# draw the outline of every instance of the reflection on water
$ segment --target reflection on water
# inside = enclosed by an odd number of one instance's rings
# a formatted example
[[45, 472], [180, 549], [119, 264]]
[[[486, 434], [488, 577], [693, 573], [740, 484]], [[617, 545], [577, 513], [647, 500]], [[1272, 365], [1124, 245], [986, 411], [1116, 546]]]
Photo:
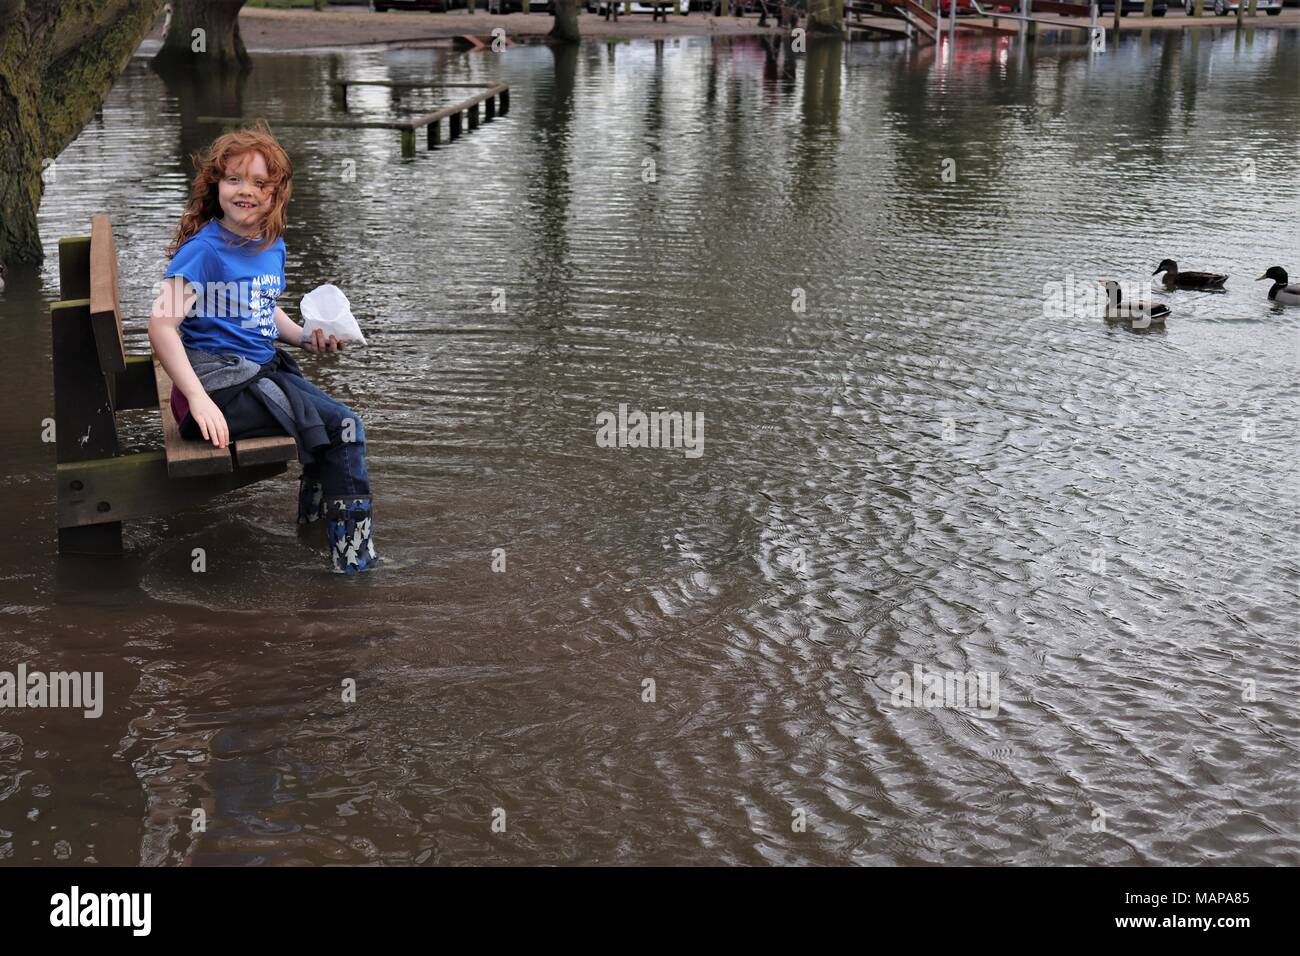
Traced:
[[[1296, 862], [1297, 311], [1271, 306], [1251, 278], [1278, 262], [1298, 273], [1297, 82], [1294, 31], [1134, 35], [1101, 57], [1078, 44], [979, 39], [919, 52], [901, 44], [813, 45], [804, 57], [762, 41], [630, 43], [447, 58], [434, 51], [259, 57], [247, 80], [221, 87], [132, 64], [102, 111], [58, 161], [40, 213], [49, 262], [0, 297], [11, 355], [0, 418], [8, 461], [10, 539], [0, 561], [0, 665], [104, 671], [108, 703], [97, 722], [53, 710], [0, 713], [0, 860], [202, 864], [550, 862], [1193, 863]], [[322, 535], [294, 527], [295, 473], [184, 514], [129, 526], [130, 558], [112, 565], [54, 561], [52, 455], [39, 423], [52, 413], [47, 305], [57, 294], [56, 241], [104, 210], [115, 216], [131, 348], [144, 350], [145, 314], [188, 185], [184, 157], [214, 134], [196, 115], [329, 116], [331, 77], [505, 79], [514, 89], [512, 113], [436, 152], [402, 162], [393, 132], [282, 128], [297, 170], [289, 243], [289, 301], [327, 280], [348, 292], [371, 345], [302, 365], [368, 423], [379, 545], [416, 567], [342, 581], [326, 573]], [[1162, 257], [1232, 273], [1227, 295], [1161, 297], [1175, 309], [1167, 331], [1143, 336], [1084, 317], [1044, 317], [1045, 284], [1145, 277]], [[596, 447], [595, 415], [619, 406], [704, 413], [705, 454]], [[915, 667], [1000, 675], [999, 716], [891, 705], [892, 675]], [[397, 116], [444, 102], [441, 93], [352, 90], [353, 112]], [[155, 441], [149, 412], [131, 415], [133, 448]], [[206, 548], [208, 572], [190, 573], [192, 548]], [[490, 832], [494, 808], [506, 811], [507, 833]]]

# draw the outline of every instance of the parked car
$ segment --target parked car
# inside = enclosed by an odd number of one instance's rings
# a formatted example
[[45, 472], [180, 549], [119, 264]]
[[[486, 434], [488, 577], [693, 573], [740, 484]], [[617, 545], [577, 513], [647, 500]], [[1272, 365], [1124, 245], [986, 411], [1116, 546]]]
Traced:
[[[423, 10], [433, 12], [446, 12], [458, 8], [463, 9], [467, 7], [467, 0], [360, 0], [359, 5], [368, 5], [376, 12], [385, 12], [391, 10]], [[340, 0], [333, 0], [338, 4]], [[342, 0], [345, 4], [348, 0]]]
[[[1144, 12], [1144, 0], [1122, 0], [1121, 16], [1126, 16], [1132, 13], [1140, 15]], [[1099, 15], [1113, 15], [1115, 8], [1115, 0], [1098, 0]], [[1154, 0], [1152, 7], [1152, 16], [1162, 17], [1166, 15], [1168, 7], [1166, 0]]]
[[370, 6], [376, 12], [385, 12], [391, 10], [422, 10], [434, 12], [444, 12], [448, 7], [448, 0], [372, 0]]
[[[586, 9], [592, 13], [603, 16], [610, 0], [586, 0]], [[631, 8], [631, 13], [654, 13], [654, 6], [632, 1]], [[691, 7], [689, 0], [680, 0], [680, 9], [684, 16]], [[619, 14], [623, 14], [626, 8], [623, 0], [613, 0]]]
[[[513, 12], [522, 12], [523, 6], [522, 0], [487, 0], [487, 7], [489, 14], [507, 14]], [[551, 0], [531, 0], [529, 7], [529, 13], [548, 13], [552, 12]]]
[[[1013, 5], [1007, 2], [995, 2], [995, 0], [980, 0], [980, 11], [977, 10], [971, 0], [957, 0], [956, 7], [959, 16], [964, 14], [977, 15], [981, 12], [986, 13], [1018, 13], [1020, 9], [1019, 3]], [[940, 11], [942, 15], [948, 16], [952, 5], [952, 0], [940, 0]]]
[[[1207, 13], [1212, 9], [1215, 14], [1219, 16], [1236, 15], [1238, 4], [1237, 0], [1205, 0], [1203, 11]], [[1264, 12], [1271, 16], [1275, 16], [1281, 13], [1283, 6], [1282, 0], [1256, 0], [1256, 12]], [[1194, 0], [1184, 0], [1185, 11], [1189, 16], [1193, 13], [1195, 6]], [[1245, 12], [1249, 14], [1250, 0], [1245, 0]]]

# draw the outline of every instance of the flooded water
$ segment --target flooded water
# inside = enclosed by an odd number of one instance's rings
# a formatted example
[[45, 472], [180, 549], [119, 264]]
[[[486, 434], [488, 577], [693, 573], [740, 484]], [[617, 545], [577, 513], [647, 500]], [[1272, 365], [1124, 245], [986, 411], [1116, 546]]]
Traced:
[[[963, 38], [951, 55], [890, 44], [814, 45], [802, 56], [757, 41], [592, 44], [564, 53], [537, 46], [466, 57], [432, 50], [263, 56], [243, 83], [161, 78], [138, 58], [51, 172], [40, 216], [48, 262], [0, 295], [10, 359], [0, 394], [10, 524], [0, 566], [0, 669], [104, 671], [104, 712], [97, 720], [64, 710], [0, 710], [0, 861], [120, 864], [455, 863], [1297, 863], [1299, 310], [1273, 306], [1254, 277], [1276, 263], [1300, 277], [1300, 39], [1295, 32], [1208, 30], [1129, 37], [1102, 56], [1077, 43]], [[345, 579], [326, 572], [323, 527], [295, 527], [296, 470], [180, 515], [128, 524], [124, 561], [55, 560], [53, 446], [41, 443], [41, 420], [53, 414], [48, 306], [57, 296], [57, 238], [87, 233], [91, 214], [113, 214], [131, 351], [147, 349], [144, 320], [189, 181], [184, 157], [216, 134], [197, 114], [328, 117], [330, 72], [346, 77], [509, 81], [512, 111], [447, 147], [403, 161], [395, 132], [280, 128], [297, 169], [289, 235], [287, 311], [314, 285], [335, 281], [350, 297], [370, 345], [301, 361], [308, 374], [366, 421], [379, 550], [415, 567]], [[1158, 294], [1174, 311], [1166, 329], [1140, 333], [1048, 306], [1102, 276], [1145, 282], [1163, 257], [1232, 274], [1225, 295]], [[703, 451], [598, 446], [597, 417], [619, 408], [703, 414]], [[997, 676], [997, 710], [897, 706], [897, 678], [916, 669]], [[352, 112], [396, 116], [447, 101], [439, 94], [353, 89]], [[131, 447], [157, 444], [155, 413], [128, 414]], [[191, 571], [193, 548], [206, 549], [207, 572]]]

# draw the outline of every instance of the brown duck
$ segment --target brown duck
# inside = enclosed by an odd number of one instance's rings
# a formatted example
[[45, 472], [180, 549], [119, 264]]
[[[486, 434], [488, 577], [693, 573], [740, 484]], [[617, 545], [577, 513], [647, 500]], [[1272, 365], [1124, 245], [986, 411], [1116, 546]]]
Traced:
[[1180, 272], [1176, 262], [1170, 259], [1164, 259], [1158, 266], [1153, 275], [1163, 274], [1162, 282], [1166, 290], [1181, 289], [1222, 289], [1229, 275], [1205, 272]]

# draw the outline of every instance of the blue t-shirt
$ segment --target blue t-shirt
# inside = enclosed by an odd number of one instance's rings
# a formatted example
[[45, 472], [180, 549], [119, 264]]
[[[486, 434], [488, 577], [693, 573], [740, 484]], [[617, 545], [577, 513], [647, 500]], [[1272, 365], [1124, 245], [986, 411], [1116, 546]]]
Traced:
[[285, 287], [286, 246], [282, 237], [264, 251], [257, 251], [264, 240], [248, 240], [228, 230], [218, 219], [212, 219], [177, 250], [163, 278], [182, 276], [196, 289], [197, 296], [192, 315], [186, 315], [179, 328], [183, 344], [188, 347], [218, 354], [236, 354], [261, 365], [274, 358], [274, 342], [280, 335], [274, 320], [276, 301]]

